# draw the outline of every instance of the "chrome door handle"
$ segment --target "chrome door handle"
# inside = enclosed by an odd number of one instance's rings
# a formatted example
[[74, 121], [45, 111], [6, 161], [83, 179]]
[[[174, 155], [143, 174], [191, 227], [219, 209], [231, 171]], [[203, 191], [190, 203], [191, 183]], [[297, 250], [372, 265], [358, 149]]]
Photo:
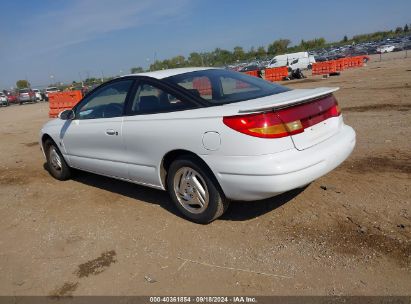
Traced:
[[109, 130], [106, 130], [106, 134], [109, 135], [118, 135], [118, 132], [115, 131], [111, 129], [107, 129]]

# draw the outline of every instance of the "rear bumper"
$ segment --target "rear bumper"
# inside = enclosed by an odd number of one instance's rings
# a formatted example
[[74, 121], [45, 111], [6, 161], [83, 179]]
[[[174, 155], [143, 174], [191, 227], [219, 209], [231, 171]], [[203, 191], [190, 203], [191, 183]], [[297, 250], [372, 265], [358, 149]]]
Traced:
[[328, 139], [316, 145], [301, 151], [294, 149], [274, 154], [254, 156], [228, 156], [206, 155], [202, 157], [212, 170], [220, 184], [227, 198], [234, 200], [243, 200], [247, 201], [258, 200], [268, 198], [293, 189], [301, 187], [328, 173], [342, 163], [351, 153], [355, 145], [355, 132], [351, 127], [344, 125], [340, 132]]

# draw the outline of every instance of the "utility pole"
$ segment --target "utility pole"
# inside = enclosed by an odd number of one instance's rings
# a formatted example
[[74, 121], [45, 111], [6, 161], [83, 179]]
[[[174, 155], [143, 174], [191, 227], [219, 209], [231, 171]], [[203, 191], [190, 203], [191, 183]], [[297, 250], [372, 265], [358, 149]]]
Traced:
[[81, 72], [78, 72], [80, 81], [81, 83], [82, 88], [84, 85], [81, 75]]

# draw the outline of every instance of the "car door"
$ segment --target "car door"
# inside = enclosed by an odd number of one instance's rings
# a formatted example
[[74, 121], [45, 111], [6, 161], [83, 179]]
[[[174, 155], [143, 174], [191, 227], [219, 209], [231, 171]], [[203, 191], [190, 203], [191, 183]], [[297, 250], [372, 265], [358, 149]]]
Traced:
[[71, 166], [80, 169], [108, 176], [123, 178], [128, 178], [127, 166], [124, 162], [124, 149], [122, 129], [123, 115], [126, 102], [130, 94], [134, 81], [131, 79], [122, 79], [107, 84], [97, 89], [84, 99], [74, 108], [75, 116], [74, 120], [69, 120], [63, 128], [61, 134], [62, 141]]
[[171, 140], [172, 132], [181, 122], [173, 116], [175, 112], [195, 108], [199, 106], [162, 86], [158, 83], [145, 80], [139, 82], [135, 93], [128, 103], [127, 116], [124, 117], [123, 130], [123, 135], [126, 148], [126, 161], [128, 164], [128, 169], [129, 179], [137, 183], [143, 184], [155, 187], [161, 187], [161, 182], [159, 178], [159, 163], [168, 147]]

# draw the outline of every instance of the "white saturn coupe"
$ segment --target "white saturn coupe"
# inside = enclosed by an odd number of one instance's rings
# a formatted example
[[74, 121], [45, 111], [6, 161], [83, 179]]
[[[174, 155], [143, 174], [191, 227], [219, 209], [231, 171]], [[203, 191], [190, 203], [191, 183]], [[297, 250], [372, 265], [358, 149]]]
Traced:
[[58, 118], [45, 124], [41, 130], [40, 141], [51, 175], [60, 180], [68, 179], [73, 168], [168, 191], [173, 202], [186, 218], [199, 223], [208, 223], [222, 215], [231, 200], [252, 201], [268, 198], [293, 189], [302, 187], [333, 170], [349, 156], [355, 145], [355, 132], [351, 127], [344, 124], [341, 112], [333, 93], [338, 88], [297, 89], [293, 90], [250, 76], [226, 70], [210, 68], [182, 68], [124, 76], [105, 83], [89, 93], [71, 110], [62, 111]]

